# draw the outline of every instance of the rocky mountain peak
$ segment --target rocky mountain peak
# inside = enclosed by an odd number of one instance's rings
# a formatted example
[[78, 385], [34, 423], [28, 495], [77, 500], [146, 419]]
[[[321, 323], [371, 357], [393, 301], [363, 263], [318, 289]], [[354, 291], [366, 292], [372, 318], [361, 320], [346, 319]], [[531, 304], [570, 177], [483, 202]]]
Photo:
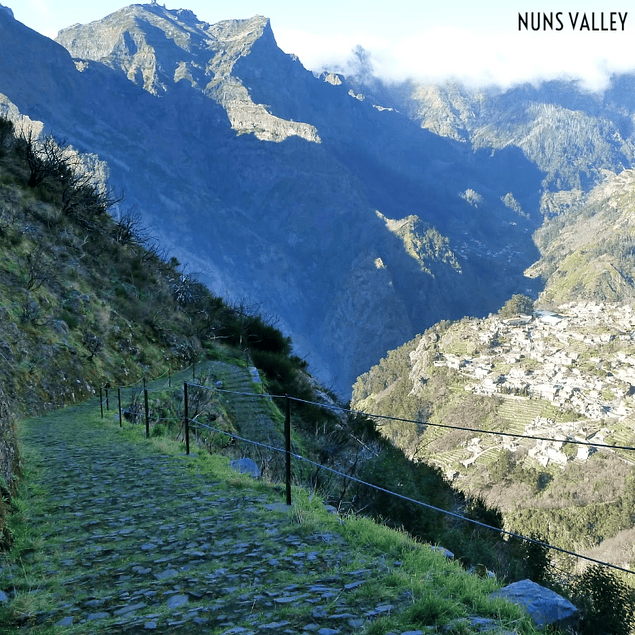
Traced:
[[530, 236], [540, 223], [538, 211], [541, 174], [518, 149], [476, 150], [428, 131], [396, 110], [374, 108], [372, 99], [358, 100], [359, 90], [342, 75], [317, 78], [295, 58], [279, 49], [267, 18], [260, 16], [210, 25], [200, 21], [191, 11], [167, 10], [156, 3], [130, 6], [91, 24], [76, 25], [61, 32], [54, 43], [0, 12], [0, 91], [0, 111], [31, 118], [81, 151], [91, 153], [108, 164], [109, 182], [125, 193], [125, 207], [138, 209], [157, 240], [222, 297], [245, 307], [256, 306], [271, 313], [318, 374], [345, 396], [356, 377], [384, 354], [440, 319], [485, 314], [499, 307], [512, 293], [540, 288], [540, 281], [526, 279], [523, 273], [539, 256]]
[[[154, 3], [131, 5], [89, 25], [75, 25], [60, 32], [56, 38], [76, 59], [96, 61], [123, 72], [129, 80], [157, 97], [168, 94], [181, 82], [224, 107], [233, 129], [241, 133], [251, 133], [261, 140], [280, 141], [294, 135], [309, 141], [320, 141], [317, 129], [310, 125], [277, 117], [270, 112], [270, 108], [252, 97], [252, 93], [258, 86], [252, 86], [253, 77], [262, 74], [257, 70], [249, 73], [251, 83], [248, 87], [236, 68], [238, 62], [251, 56], [253, 47], [258, 46], [258, 60], [266, 58], [269, 64], [299, 63], [286, 56], [277, 46], [268, 18], [259, 15], [248, 19], [223, 21], [213, 25], [200, 21], [192, 11], [180, 9], [171, 10]], [[260, 63], [250, 61], [249, 66]]]

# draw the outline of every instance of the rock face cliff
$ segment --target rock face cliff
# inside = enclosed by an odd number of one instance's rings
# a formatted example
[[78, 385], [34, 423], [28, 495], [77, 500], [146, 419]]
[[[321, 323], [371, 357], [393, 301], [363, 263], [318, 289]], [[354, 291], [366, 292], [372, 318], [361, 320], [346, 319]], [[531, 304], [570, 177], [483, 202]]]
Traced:
[[34, 33], [1, 11], [0, 108], [3, 113], [38, 121], [81, 151], [93, 153], [108, 165], [110, 183], [124, 192], [124, 208], [135, 208], [160, 242], [216, 292], [235, 302], [258, 307], [293, 337], [298, 354], [306, 356], [313, 371], [342, 394], [348, 394], [354, 378], [392, 349], [440, 319], [485, 314], [499, 307], [513, 292], [534, 292], [540, 285], [522, 274], [539, 256], [530, 236], [539, 223], [540, 183], [544, 175], [516, 148], [477, 150], [429, 132], [394, 110], [379, 108], [351, 91], [344, 78], [316, 77], [277, 47], [269, 22], [263, 16], [208, 25], [188, 12], [150, 4], [129, 6], [99, 21], [61, 31], [57, 43]]
[[273, 116], [264, 104], [254, 102], [245, 83], [235, 71], [236, 65], [256, 47], [274, 58], [261, 62], [275, 64], [276, 45], [268, 19], [258, 16], [248, 20], [231, 20], [212, 25], [199, 21], [191, 11], [185, 10], [168, 11], [156, 5], [133, 5], [87, 26], [77, 25], [61, 31], [56, 39], [77, 59], [99, 61], [114, 69], [122, 71], [129, 80], [155, 96], [165, 96], [180, 82], [211, 99], [223, 107], [231, 124], [232, 129], [239, 133], [253, 133], [259, 140], [282, 141], [292, 136], [297, 136], [308, 141], [320, 142], [315, 126]]
[[525, 84], [504, 91], [494, 88], [471, 90], [454, 82], [441, 85], [408, 84], [390, 92], [390, 100], [403, 109], [424, 128], [443, 136], [478, 147], [504, 148], [510, 146], [519, 147], [544, 173], [544, 183], [549, 190], [587, 189], [603, 180], [605, 171], [619, 172], [632, 166], [635, 155], [635, 135], [633, 127], [633, 114], [635, 110], [635, 75], [615, 76], [610, 86], [603, 92], [590, 93], [574, 81], [551, 81], [537, 86]]

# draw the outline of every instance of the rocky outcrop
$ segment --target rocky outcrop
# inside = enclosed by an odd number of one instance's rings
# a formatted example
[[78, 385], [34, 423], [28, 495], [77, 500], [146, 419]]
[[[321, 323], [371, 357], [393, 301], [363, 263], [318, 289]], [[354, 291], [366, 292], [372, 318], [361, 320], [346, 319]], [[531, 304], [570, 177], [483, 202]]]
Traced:
[[76, 58], [101, 62], [124, 72], [129, 80], [155, 95], [166, 95], [177, 84], [182, 81], [224, 107], [233, 129], [239, 133], [253, 133], [258, 139], [279, 142], [291, 136], [298, 136], [308, 141], [319, 142], [319, 136], [314, 126], [277, 117], [268, 112], [265, 105], [254, 102], [247, 87], [233, 71], [240, 58], [250, 54], [253, 44], [265, 39], [265, 46], [275, 46], [275, 41], [268, 19], [258, 16], [248, 20], [231, 20], [212, 25], [199, 21], [191, 11], [168, 11], [156, 5], [132, 5], [88, 26], [76, 25], [61, 31], [56, 39]]

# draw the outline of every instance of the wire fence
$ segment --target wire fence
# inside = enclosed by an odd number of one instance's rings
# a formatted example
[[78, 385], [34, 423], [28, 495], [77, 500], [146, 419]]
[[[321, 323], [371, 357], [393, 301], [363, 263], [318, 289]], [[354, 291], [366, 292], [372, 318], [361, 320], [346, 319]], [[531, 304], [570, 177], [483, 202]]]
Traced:
[[[561, 442], [566, 440], [560, 439], [508, 433], [467, 427], [446, 425], [374, 414], [333, 405], [300, 399], [292, 396], [229, 390], [218, 385], [208, 386], [195, 382], [196, 364], [191, 366], [193, 373], [193, 381], [182, 383], [183, 407], [183, 419], [153, 417], [153, 421], [171, 420], [180, 422], [186, 447], [186, 454], [190, 455], [190, 428], [208, 430], [216, 434], [223, 435], [234, 441], [239, 441], [265, 450], [283, 455], [285, 459], [285, 484], [287, 506], [292, 504], [291, 476], [293, 459], [331, 473], [339, 477], [427, 509], [505, 536], [516, 539], [589, 562], [630, 574], [635, 574], [633, 570], [603, 561], [526, 536], [481, 522], [458, 513], [440, 508], [365, 481], [291, 451], [291, 429], [290, 406], [292, 402], [316, 406], [332, 412], [338, 412], [361, 416], [374, 420], [387, 420], [473, 432], [477, 433], [553, 442]], [[247, 438], [242, 436], [202, 422], [190, 417], [189, 408], [189, 394], [190, 388], [214, 391], [219, 394], [242, 396], [258, 399], [283, 400], [285, 419], [284, 432], [285, 448]], [[143, 411], [146, 429], [146, 437], [150, 437], [150, 418], [148, 402], [148, 394], [151, 390], [157, 392], [171, 388], [180, 392], [181, 386], [173, 387], [170, 373], [165, 386], [152, 389], [147, 388], [145, 380], [136, 389], [137, 397], [143, 397]], [[611, 450], [617, 449], [631, 451], [635, 451], [635, 447], [566, 439], [567, 443], [573, 443]], [[121, 392], [122, 388], [117, 388], [119, 425], [122, 426], [127, 410], [122, 407]], [[109, 398], [107, 389], [104, 397], [100, 388], [101, 415], [104, 416], [104, 403], [109, 410]], [[140, 411], [136, 406], [133, 411], [128, 411], [135, 419], [139, 417]], [[134, 393], [132, 385], [126, 388]]]

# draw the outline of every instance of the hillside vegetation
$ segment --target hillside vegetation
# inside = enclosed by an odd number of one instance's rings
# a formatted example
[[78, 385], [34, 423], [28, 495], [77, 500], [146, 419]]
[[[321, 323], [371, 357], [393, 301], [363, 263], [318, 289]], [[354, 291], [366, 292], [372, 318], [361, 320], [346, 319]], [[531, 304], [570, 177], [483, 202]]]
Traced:
[[[293, 355], [291, 341], [267, 320], [243, 306], [230, 306], [214, 295], [158, 248], [132, 211], [110, 215], [119, 197], [98, 182], [82, 157], [52, 137], [38, 137], [27, 128], [17, 131], [10, 122], [0, 119], [0, 356], [0, 411], [2, 490], [1, 525], [3, 546], [10, 546], [15, 537], [4, 516], [10, 512], [22, 465], [14, 425], [16, 418], [58, 408], [94, 396], [101, 386], [131, 385], [202, 360], [216, 360], [215, 370], [224, 379], [238, 376], [254, 366], [260, 370], [266, 391], [302, 398], [293, 407], [294, 450], [317, 462], [361, 479], [353, 484], [319, 468], [297, 468], [295, 480], [315, 490], [341, 510], [377, 517], [391, 527], [406, 529], [415, 538], [453, 550], [462, 565], [480, 571], [494, 570], [501, 581], [542, 576], [535, 547], [516, 540], [501, 541], [499, 534], [413, 504], [362, 484], [368, 483], [502, 529], [502, 515], [478, 498], [452, 488], [438, 467], [408, 459], [407, 452], [380, 433], [370, 419], [347, 411], [333, 410], [333, 402], [308, 375], [305, 362]], [[237, 400], [221, 402], [216, 398], [195, 403], [199, 413], [219, 419], [219, 425], [230, 432], [242, 432], [243, 407]], [[153, 398], [152, 409], [167, 415], [178, 413], [180, 402], [160, 393]], [[284, 418], [272, 403], [262, 415], [279, 433]], [[228, 451], [226, 440], [205, 437], [205, 446], [212, 452]], [[156, 425], [153, 434], [179, 434], [168, 426]], [[393, 382], [407, 365], [399, 353], [401, 368], [390, 371]], [[319, 400], [329, 405], [325, 408], [304, 402]]]
[[549, 219], [536, 233], [535, 237], [542, 256], [527, 272], [529, 276], [542, 278], [546, 283], [539, 302], [541, 307], [555, 307], [568, 302], [586, 300], [601, 302], [623, 302], [632, 303], [635, 297], [635, 269], [633, 255], [635, 248], [635, 235], [633, 225], [633, 213], [635, 209], [635, 171], [626, 170], [616, 175], [608, 173], [604, 182], [585, 195], [581, 194], [564, 205], [564, 198], [554, 202], [554, 207], [561, 212]]
[[109, 215], [119, 197], [98, 182], [77, 154], [51, 137], [39, 138], [30, 129], [15, 131], [10, 121], [0, 120], [0, 372], [1, 422], [0, 465], [3, 500], [14, 491], [20, 466], [13, 425], [14, 418], [65, 406], [95, 395], [101, 386], [129, 385], [177, 370], [205, 357], [228, 359], [243, 367], [258, 362], [269, 374], [275, 387], [306, 397], [313, 396], [301, 361], [291, 354], [291, 341], [256, 313], [243, 306], [231, 307], [214, 295], [157, 246], [132, 211]]
[[[560, 308], [560, 312], [510, 317], [509, 306], [524, 304], [514, 299], [496, 316], [442, 323], [395, 351], [358, 380], [354, 393], [354, 407], [384, 416], [399, 417], [407, 421], [379, 420], [380, 430], [413, 460], [436, 464], [453, 484], [468, 495], [482, 497], [488, 506], [502, 510], [507, 528], [528, 535], [535, 534], [564, 549], [600, 553], [611, 563], [632, 568], [635, 562], [632, 550], [616, 537], [633, 532], [633, 452], [610, 446], [634, 446], [635, 436], [633, 429], [633, 312], [629, 306], [573, 303]], [[587, 446], [586, 442], [607, 445], [608, 449]]]
[[[287, 394], [306, 401], [333, 403], [306, 372], [306, 364], [293, 354], [291, 341], [265, 319], [241, 306], [228, 306], [158, 249], [132, 212], [110, 215], [117, 197], [97, 182], [76, 153], [49, 137], [39, 138], [2, 120], [2, 155], [0, 159], [0, 284], [2, 320], [0, 327], [0, 388], [3, 393], [3, 489], [5, 503], [17, 483], [20, 466], [12, 418], [65, 406], [96, 394], [100, 386], [126, 386], [182, 368], [198, 360], [212, 359], [237, 368], [257, 367], [270, 394]], [[408, 461], [403, 452], [384, 439], [367, 418], [293, 401], [294, 449], [312, 460], [443, 509], [459, 511], [496, 522], [497, 515], [451, 488], [437, 468]], [[353, 485], [319, 469], [298, 467], [295, 478], [316, 489], [343, 511], [360, 511], [383, 519], [391, 526], [404, 527], [419, 539], [442, 544], [462, 557], [467, 566], [481, 564], [512, 580], [527, 572], [521, 545], [499, 546], [495, 532], [486, 532], [475, 541], [470, 526], [410, 505], [358, 483]], [[203, 415], [216, 418], [230, 432], [244, 432], [244, 407], [237, 401], [199, 404]], [[153, 398], [152, 409], [166, 416], [179, 412], [180, 404], [160, 395]], [[279, 439], [284, 418], [273, 404], [267, 425], [277, 426]], [[226, 440], [209, 441], [210, 451], [228, 450]], [[235, 373], [216, 371], [222, 379]], [[139, 403], [126, 407], [132, 413]]]

